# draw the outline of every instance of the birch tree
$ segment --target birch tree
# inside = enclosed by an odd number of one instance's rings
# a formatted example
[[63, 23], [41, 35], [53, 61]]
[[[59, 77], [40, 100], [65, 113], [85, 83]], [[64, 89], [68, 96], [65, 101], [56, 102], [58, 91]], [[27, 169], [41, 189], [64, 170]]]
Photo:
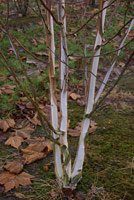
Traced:
[[[70, 155], [68, 148], [67, 127], [68, 115], [67, 106], [68, 74], [68, 56], [67, 37], [66, 35], [67, 31], [66, 25], [65, 0], [60, 0], [57, 5], [58, 9], [58, 19], [60, 23], [60, 56], [59, 60], [60, 74], [60, 91], [61, 89], [60, 98], [60, 104], [61, 118], [59, 122], [59, 128], [58, 125], [58, 121], [56, 100], [55, 93], [55, 82], [53, 82], [54, 78], [54, 65], [55, 61], [54, 57], [55, 53], [54, 42], [54, 38], [53, 17], [48, 12], [49, 18], [49, 23], [51, 35], [51, 41], [49, 41], [49, 45], [50, 51], [49, 55], [50, 57], [50, 83], [51, 103], [51, 107], [52, 123], [53, 127], [59, 130], [59, 139], [61, 146], [59, 147], [55, 145], [57, 149], [57, 154], [55, 150], [55, 164], [60, 178], [62, 179], [62, 187], [75, 189], [78, 183], [82, 176], [83, 165], [85, 156], [85, 139], [88, 133], [91, 121], [90, 116], [93, 110], [95, 105], [99, 99], [103, 91], [113, 69], [120, 54], [122, 46], [123, 46], [130, 31], [134, 23], [134, 20], [131, 21], [124, 37], [121, 42], [119, 46], [119, 50], [117, 51], [117, 55], [107, 73], [100, 88], [96, 94], [95, 90], [96, 84], [96, 79], [98, 70], [102, 44], [103, 40], [103, 36], [105, 29], [105, 21], [106, 17], [107, 9], [110, 3], [109, 0], [104, 1], [102, 0], [99, 1], [99, 9], [100, 11], [98, 15], [97, 26], [97, 31], [96, 38], [94, 46], [94, 54], [92, 62], [92, 66], [89, 80], [87, 82], [86, 88], [88, 88], [88, 93], [87, 100], [84, 117], [82, 124], [78, 147], [76, 157], [73, 163], [73, 166], [71, 166], [71, 162]], [[49, 5], [49, 9], [51, 9], [50, 6], [51, 3], [46, 1], [47, 5]], [[64, 158], [61, 161], [61, 156]]]
[[99, 10], [102, 11], [98, 13], [97, 30], [96, 38], [94, 46], [94, 56], [93, 56], [91, 72], [89, 80], [87, 82], [88, 94], [84, 117], [82, 125], [76, 157], [73, 164], [71, 169], [71, 160], [66, 161], [66, 156], [69, 155], [68, 147], [67, 132], [67, 122], [68, 118], [67, 109], [67, 97], [68, 63], [68, 52], [66, 32], [66, 23], [65, 4], [65, 0], [60, 0], [58, 4], [58, 14], [59, 18], [58, 18], [61, 23], [60, 28], [60, 73], [61, 91], [60, 98], [61, 118], [59, 130], [61, 135], [60, 138], [61, 145], [65, 146], [67, 151], [63, 151], [63, 161], [62, 166], [64, 166], [62, 172], [64, 177], [67, 176], [66, 182], [64, 178], [63, 179], [63, 187], [69, 187], [73, 189], [77, 186], [77, 184], [81, 178], [82, 174], [83, 166], [85, 155], [85, 139], [89, 129], [91, 121], [90, 116], [93, 110], [95, 105], [99, 99], [103, 91], [113, 69], [120, 54], [122, 46], [123, 46], [130, 31], [134, 23], [134, 20], [131, 21], [124, 37], [121, 42], [119, 46], [119, 50], [117, 51], [117, 55], [107, 73], [100, 88], [96, 94], [95, 90], [96, 84], [96, 80], [99, 64], [103, 36], [105, 29], [105, 21], [106, 17], [107, 9], [110, 3], [109, 0], [104, 1], [102, 0], [99, 1]]
[[[99, 11], [89, 18], [91, 19], [95, 16], [97, 16], [97, 30], [96, 37], [93, 50], [93, 56], [92, 60], [91, 67], [90, 77], [87, 77], [87, 73], [85, 73], [85, 77], [86, 83], [85, 87], [87, 92], [87, 99], [82, 123], [78, 146], [75, 159], [73, 161], [69, 152], [68, 137], [68, 73], [69, 67], [68, 56], [67, 33], [66, 0], [59, 0], [57, 4], [57, 9], [58, 13], [56, 17], [53, 13], [53, 7], [52, 0], [40, 0], [46, 11], [45, 27], [46, 39], [46, 45], [48, 50], [49, 72], [49, 87], [50, 93], [51, 115], [51, 123], [48, 122], [45, 117], [42, 116], [37, 105], [36, 100], [34, 101], [30, 99], [34, 107], [37, 111], [41, 121], [42, 126], [44, 127], [43, 119], [48, 127], [49, 127], [54, 144], [54, 151], [55, 173], [61, 187], [62, 188], [68, 188], [72, 190], [76, 188], [78, 183], [82, 177], [83, 166], [85, 157], [85, 140], [88, 133], [91, 122], [91, 116], [95, 109], [97, 104], [101, 98], [106, 85], [115, 66], [118, 60], [120, 54], [128, 35], [130, 32], [134, 24], [134, 19], [131, 20], [129, 24], [125, 34], [120, 43], [117, 51], [117, 55], [113, 59], [112, 63], [109, 67], [105, 75], [102, 83], [96, 93], [96, 87], [97, 77], [100, 61], [101, 52], [103, 47], [103, 37], [105, 30], [105, 24], [107, 13], [107, 11], [113, 3], [109, 0], [99, 0]], [[55, 66], [57, 61], [56, 58], [56, 53], [58, 53], [59, 71], [60, 71], [59, 75], [60, 91], [59, 97], [60, 101], [59, 105], [58, 104], [57, 97], [56, 67]], [[8, 37], [13, 50], [17, 60], [18, 56], [11, 36], [2, 26], [1, 30], [6, 33]], [[55, 24], [59, 26], [58, 38], [60, 42], [58, 50], [55, 47]], [[123, 69], [121, 75], [124, 73], [131, 60], [134, 55], [134, 51], [130, 56]], [[11, 68], [10, 72], [13, 73], [13, 77], [16, 78], [16, 76]], [[58, 115], [58, 107], [60, 107], [60, 118]], [[75, 32], [81, 31], [84, 25]], [[87, 59], [88, 58], [87, 51], [86, 52]], [[110, 92], [112, 88], [107, 92]], [[103, 96], [105, 96], [109, 93], [107, 93]], [[87, 71], [87, 65], [86, 68]]]

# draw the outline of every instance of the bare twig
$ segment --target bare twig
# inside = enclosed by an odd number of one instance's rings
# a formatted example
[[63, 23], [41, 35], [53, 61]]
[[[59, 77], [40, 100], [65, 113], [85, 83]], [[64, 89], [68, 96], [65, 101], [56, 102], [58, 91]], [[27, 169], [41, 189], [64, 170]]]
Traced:
[[83, 29], [93, 18], [99, 14], [104, 10], [111, 6], [113, 3], [117, 1], [118, 0], [113, 0], [110, 4], [106, 6], [102, 9], [92, 15], [81, 27], [72, 33], [68, 33], [67, 35], [69, 36], [74, 35]]
[[55, 16], [54, 16], [52, 12], [44, 2], [45, 1], [41, 0], [40, 1], [46, 10], [49, 12], [56, 24], [61, 25], [62, 23], [57, 20]]
[[86, 116], [90, 118], [91, 118], [91, 117], [95, 111], [97, 111], [102, 103], [103, 103], [106, 98], [111, 92], [115, 87], [121, 79], [125, 72], [128, 68], [131, 61], [132, 61], [134, 54], [134, 50], [129, 57], [127, 61], [120, 74], [118, 78], [115, 82], [113, 86], [109, 89], [99, 102], [94, 105], [94, 108], [91, 113]]
[[[131, 39], [131, 40], [126, 43], [126, 44], [119, 48], [105, 53], [103, 53], [99, 55], [83, 56], [79, 55], [73, 55], [71, 54], [67, 56], [70, 57], [72, 56], [78, 58], [84, 58], [82, 59], [87, 58], [100, 57], [104, 57], [105, 55], [109, 55], [110, 54], [118, 51], [129, 45], [133, 40], [134, 42], [134, 38]], [[102, 46], [103, 46], [103, 45], [102, 44]]]

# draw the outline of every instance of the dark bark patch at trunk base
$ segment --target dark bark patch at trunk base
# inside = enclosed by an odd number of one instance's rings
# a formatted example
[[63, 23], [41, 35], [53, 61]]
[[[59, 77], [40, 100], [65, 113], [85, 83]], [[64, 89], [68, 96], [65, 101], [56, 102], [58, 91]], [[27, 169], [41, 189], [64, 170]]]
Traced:
[[85, 195], [83, 193], [76, 190], [73, 190], [69, 188], [64, 188], [62, 189], [63, 195], [63, 200], [73, 200], [71, 199], [76, 200], [85, 200]]

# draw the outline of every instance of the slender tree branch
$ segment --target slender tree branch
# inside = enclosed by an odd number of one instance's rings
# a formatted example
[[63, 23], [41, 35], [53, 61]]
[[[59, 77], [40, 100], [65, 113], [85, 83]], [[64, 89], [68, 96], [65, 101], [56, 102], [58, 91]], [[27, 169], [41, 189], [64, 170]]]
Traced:
[[74, 35], [81, 31], [93, 18], [99, 14], [104, 10], [111, 6], [113, 3], [117, 1], [118, 0], [113, 0], [110, 4], [106, 6], [102, 9], [92, 15], [81, 27], [72, 33], [68, 33], [67, 35], [69, 36]]
[[91, 117], [95, 111], [97, 111], [102, 103], [103, 103], [106, 98], [111, 92], [115, 87], [121, 79], [125, 72], [128, 68], [130, 63], [132, 60], [134, 56], [134, 50], [129, 57], [127, 61], [120, 74], [118, 78], [115, 82], [113, 86], [109, 89], [99, 102], [95, 104], [93, 109], [92, 112], [91, 112], [88, 114], [87, 115], [88, 118], [92, 118]]
[[132, 23], [130, 22], [134, 19], [132, 18], [126, 22], [114, 36], [109, 39], [103, 44], [101, 45], [104, 46], [111, 42], [115, 37], [119, 35], [124, 28], [130, 23]]
[[[4, 60], [6, 65], [5, 66], [7, 70], [11, 73], [17, 85], [21, 87], [22, 91], [24, 94], [32, 104], [35, 110], [36, 111], [37, 111], [39, 119], [40, 120], [44, 130], [46, 131], [46, 125], [44, 124], [44, 120], [48, 126], [49, 130], [54, 131], [52, 132], [56, 132], [54, 133], [58, 135], [60, 134], [56, 131], [55, 130], [52, 126], [50, 122], [48, 120], [44, 114], [40, 109], [36, 100], [35, 101], [35, 97], [33, 101], [32, 95], [31, 97], [28, 92], [23, 88], [21, 82], [18, 78], [15, 71], [14, 70], [10, 65], [7, 60], [3, 53], [0, 50], [0, 54], [3, 59]], [[51, 135], [47, 135], [46, 137], [55, 143], [59, 145], [61, 145], [58, 141], [58, 140], [53, 138]], [[33, 90], [31, 91], [33, 96], [34, 96], [33, 91]]]
[[72, 57], [81, 58], [87, 58], [100, 57], [104, 57], [105, 55], [109, 55], [110, 54], [118, 51], [129, 45], [133, 40], [134, 42], [134, 38], [131, 39], [131, 40], [121, 47], [112, 51], [111, 51], [104, 53], [103, 53], [99, 55], [83, 56], [75, 55], [70, 54], [70, 55], [67, 56], [69, 57], [74, 56]]
[[43, 0], [40, 0], [41, 3], [48, 12], [49, 12], [56, 24], [61, 25], [62, 23], [57, 20], [55, 16], [54, 16], [52, 12], [44, 2]]
[[[34, 101], [33, 100], [31, 97], [30, 100], [34, 106], [40, 116], [41, 114], [41, 112], [39, 112], [38, 104], [36, 96], [36, 91], [35, 93], [34, 85], [31, 80], [28, 76], [24, 67], [23, 67], [25, 76], [27, 80], [30, 84], [32, 95], [33, 93]], [[15, 52], [16, 57], [19, 62], [20, 62], [21, 66], [24, 66], [23, 65], [22, 63], [16, 48], [11, 37], [10, 38], [10, 34], [6, 32], [7, 35], [9, 39], [10, 43], [11, 41], [11, 45], [12, 45]], [[45, 120], [47, 124], [51, 131], [52, 130], [56, 135], [57, 133], [57, 132], [53, 127], [44, 114], [43, 116], [42, 114], [43, 119]], [[19, 79], [15, 78], [17, 77], [15, 71], [9, 67], [12, 72], [13, 76], [15, 79], [16, 83], [19, 83]], [[2, 56], [6, 62], [7, 63], [8, 63], [6, 58], [4, 57], [2, 53], [1, 54]]]

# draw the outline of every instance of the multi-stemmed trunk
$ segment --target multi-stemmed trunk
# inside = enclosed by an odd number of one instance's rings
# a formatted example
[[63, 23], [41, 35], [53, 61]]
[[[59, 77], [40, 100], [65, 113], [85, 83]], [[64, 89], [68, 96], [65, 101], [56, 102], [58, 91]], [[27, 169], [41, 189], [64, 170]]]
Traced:
[[[72, 174], [72, 179], [73, 179], [77, 180], [76, 183], [80, 180], [82, 172], [85, 155], [85, 140], [86, 136], [88, 133], [88, 131], [90, 124], [91, 121], [89, 117], [88, 117], [91, 112], [92, 112], [94, 104], [95, 92], [96, 80], [98, 67], [99, 65], [99, 61], [101, 49], [102, 41], [102, 35], [104, 31], [104, 25], [106, 13], [106, 9], [101, 12], [101, 13], [98, 17], [98, 29], [95, 43], [94, 48], [94, 57], [93, 57], [91, 73], [90, 79], [88, 83], [89, 84], [88, 89], [88, 93], [87, 102], [85, 110], [85, 116], [82, 125], [82, 129], [79, 141], [77, 153], [74, 164]], [[103, 2], [101, 2], [100, 7], [100, 9], [107, 6], [108, 2], [109, 1], [106, 1], [103, 6]], [[76, 178], [77, 176], [77, 179]]]
[[86, 81], [87, 101], [83, 120], [81, 130], [76, 157], [74, 161], [73, 166], [71, 166], [71, 159], [70, 154], [68, 148], [67, 127], [68, 121], [67, 103], [68, 91], [68, 57], [67, 38], [65, 4], [65, 0], [59, 0], [57, 5], [58, 15], [59, 34], [60, 46], [60, 52], [58, 57], [60, 73], [60, 119], [58, 119], [58, 110], [56, 96], [56, 89], [55, 66], [55, 49], [54, 26], [54, 16], [51, 15], [52, 1], [47, 0], [45, 1], [47, 8], [47, 25], [46, 29], [47, 33], [47, 44], [49, 51], [49, 71], [50, 91], [51, 113], [51, 122], [53, 127], [58, 134], [53, 133], [53, 137], [60, 143], [54, 145], [55, 169], [56, 175], [59, 181], [62, 188], [70, 188], [71, 190], [75, 189], [82, 176], [82, 173], [85, 155], [85, 139], [88, 133], [91, 121], [90, 116], [95, 106], [103, 91], [113, 69], [120, 54], [121, 49], [124, 44], [129, 33], [134, 23], [134, 20], [132, 20], [126, 33], [119, 46], [119, 50], [117, 51], [117, 55], [114, 59], [112, 64], [105, 76], [103, 81], [97, 93], [97, 95], [95, 90], [100, 57], [103, 44], [103, 37], [106, 14], [107, 8], [109, 4], [109, 0], [104, 1], [102, 0], [99, 1], [99, 6], [100, 12], [98, 16], [97, 28], [97, 32], [94, 47], [94, 57], [93, 55], [90, 77], [88, 81]]
[[[54, 140], [55, 173], [61, 187], [67, 189], [75, 189], [82, 176], [82, 173], [85, 155], [85, 139], [88, 133], [88, 130], [90, 126], [91, 120], [90, 118], [96, 104], [100, 98], [103, 92], [111, 74], [115, 66], [121, 51], [128, 36], [134, 24], [134, 19], [130, 21], [129, 26], [121, 42], [117, 51], [117, 54], [108, 70], [100, 87], [97, 92], [95, 91], [96, 87], [97, 75], [98, 71], [101, 52], [103, 45], [103, 37], [106, 14], [107, 8], [109, 4], [109, 0], [99, 0], [99, 9], [100, 9], [98, 17], [97, 30], [96, 38], [93, 51], [94, 51], [89, 81], [87, 75], [87, 66], [85, 67], [85, 71], [86, 89], [87, 99], [81, 130], [76, 156], [72, 167], [71, 162], [71, 157], [68, 148], [67, 128], [68, 120], [68, 59], [67, 36], [66, 18], [65, 7], [65, 0], [59, 0], [57, 5], [58, 9], [58, 21], [55, 17], [52, 12], [52, 0], [39, 0], [45, 5], [46, 11], [46, 22], [43, 17], [45, 23], [46, 29], [46, 44], [48, 49], [49, 57], [49, 83], [50, 93], [51, 115], [51, 125], [48, 120], [44, 119], [36, 102], [36, 98], [33, 100], [31, 96], [29, 98], [33, 104], [34, 107], [37, 111], [41, 122], [43, 127], [47, 124], [52, 133], [52, 140]], [[55, 58], [56, 53], [58, 53], [58, 57], [60, 73], [59, 77], [60, 83], [60, 94], [59, 96], [60, 102], [59, 106], [60, 110], [60, 117], [58, 117], [58, 109], [56, 83], [56, 75], [55, 62], [57, 61]], [[60, 45], [59, 52], [56, 52], [55, 47], [55, 38], [54, 23], [57, 23], [59, 27], [59, 37]], [[11, 35], [2, 28], [2, 32], [6, 33], [15, 55], [16, 55], [16, 59], [20, 60], [15, 46]], [[15, 78], [18, 83], [20, 79], [16, 79], [16, 75], [14, 70], [8, 66], [7, 68], [10, 68], [14, 78]], [[133, 55], [131, 55], [126, 65], [126, 67], [129, 62]], [[85, 56], [87, 56], [87, 52], [85, 50]], [[2, 53], [3, 59], [6, 60]], [[27, 75], [26, 77], [29, 82], [29, 79]], [[124, 73], [124, 69], [121, 74], [122, 75]]]

